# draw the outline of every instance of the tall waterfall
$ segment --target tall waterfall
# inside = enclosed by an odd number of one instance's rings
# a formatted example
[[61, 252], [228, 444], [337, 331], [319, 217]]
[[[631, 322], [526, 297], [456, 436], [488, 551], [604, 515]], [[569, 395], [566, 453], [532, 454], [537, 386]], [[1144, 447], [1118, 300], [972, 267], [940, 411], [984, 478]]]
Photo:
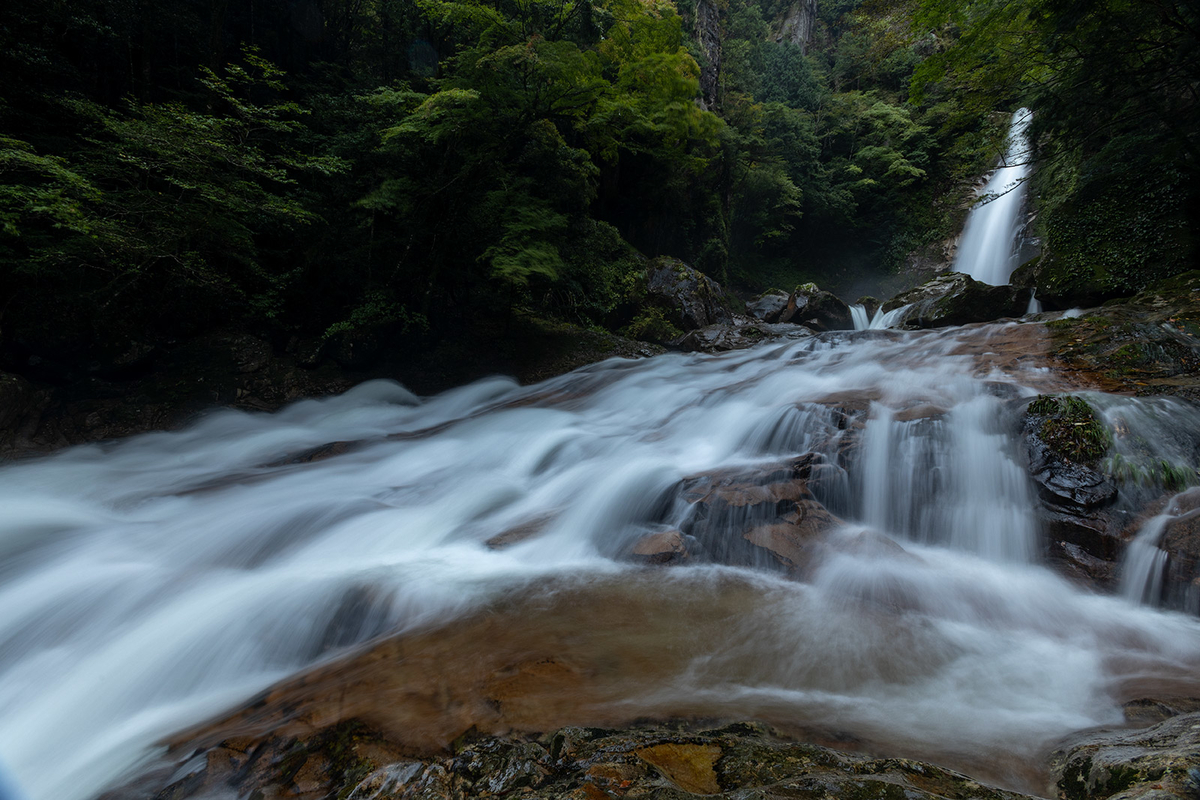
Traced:
[[[612, 716], [757, 717], [778, 723], [824, 725], [896, 751], [997, 764], [1029, 762], [1048, 742], [1073, 730], [1122, 721], [1120, 685], [1200, 676], [1200, 621], [1080, 591], [1041, 565], [1030, 483], [1019, 463], [1011, 400], [1046, 390], [1047, 372], [1031, 361], [986, 362], [1011, 327], [987, 326], [932, 332], [838, 333], [717, 355], [673, 354], [636, 362], [614, 359], [528, 388], [498, 377], [422, 400], [394, 383], [368, 383], [340, 397], [302, 402], [272, 415], [221, 411], [191, 429], [78, 448], [0, 470], [0, 756], [31, 800], [86, 800], [139, 765], [171, 734], [239, 705], [263, 689], [376, 638], [451, 626], [466, 616], [525, 603], [513, 617], [530, 626], [576, 626], [555, 641], [580, 643], [573, 654], [609, 692]], [[699, 476], [753, 473], [810, 452], [830, 477], [820, 501], [842, 521], [802, 573], [724, 564], [716, 557], [653, 571], [622, 557], [640, 536], [698, 524], [685, 488]], [[705, 523], [739, 543], [750, 517], [731, 513]], [[501, 549], [486, 543], [516, 529], [537, 534]], [[1200, 693], [1198, 677], [1181, 692]]]
[[1026, 133], [1032, 114], [1023, 107], [1013, 114], [1004, 156], [984, 187], [979, 204], [969, 213], [957, 253], [954, 269], [982, 282], [994, 285], [1006, 284], [1016, 264], [1016, 239], [1019, 217], [1025, 196], [1025, 181], [1028, 177], [1030, 148]]

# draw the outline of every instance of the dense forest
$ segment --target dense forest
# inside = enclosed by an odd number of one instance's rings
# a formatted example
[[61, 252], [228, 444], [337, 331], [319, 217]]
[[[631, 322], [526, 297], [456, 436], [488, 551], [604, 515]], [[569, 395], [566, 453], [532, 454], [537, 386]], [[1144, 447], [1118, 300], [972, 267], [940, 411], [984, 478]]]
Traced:
[[1034, 110], [1036, 225], [1046, 254], [1034, 268], [1041, 283], [1093, 287], [1097, 296], [1115, 296], [1191, 267], [1200, 215], [1200, 12], [1186, 0], [796, 0], [412, 0], [8, 0], [0, 17], [0, 353], [4, 368], [19, 371], [33, 358], [75, 363], [110, 358], [134, 341], [170, 341], [220, 327], [322, 339], [375, 330], [420, 343], [470, 321], [530, 315], [638, 334], [634, 313], [645, 257], [672, 255], [746, 294], [811, 280], [849, 295], [905, 268], [921, 250], [957, 232], [978, 178], [999, 156], [1010, 111], [1024, 104]]

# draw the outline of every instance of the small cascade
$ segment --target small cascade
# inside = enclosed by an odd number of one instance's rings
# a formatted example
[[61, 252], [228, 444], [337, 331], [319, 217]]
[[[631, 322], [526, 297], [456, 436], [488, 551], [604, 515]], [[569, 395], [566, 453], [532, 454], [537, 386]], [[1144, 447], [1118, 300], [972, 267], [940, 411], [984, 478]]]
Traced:
[[1031, 292], [1029, 302], [1027, 306], [1026, 313], [1027, 315], [1041, 313], [1043, 309], [1041, 302], [1036, 297], [1036, 288], [1030, 290]]
[[850, 307], [855, 331], [888, 329], [896, 326], [903, 320], [907, 312], [911, 307], [910, 303], [885, 312], [882, 307], [878, 308], [873, 316], [869, 316], [864, 305], [856, 304]]
[[975, 280], [994, 285], [1006, 284], [1014, 268], [1018, 220], [1025, 197], [1025, 183], [1030, 171], [1028, 163], [1030, 150], [1026, 132], [1032, 116], [1030, 110], [1022, 108], [1013, 115], [1006, 152], [985, 186], [980, 201], [968, 216], [953, 270], [970, 275]]
[[1161, 514], [1152, 518], [1144, 525], [1126, 551], [1120, 567], [1120, 591], [1123, 597], [1135, 603], [1158, 605], [1162, 595], [1163, 572], [1166, 566], [1167, 554], [1157, 547], [1168, 522], [1174, 518], [1172, 514]]
[[948, 411], [932, 405], [919, 405], [900, 412], [875, 404], [863, 435], [861, 476], [861, 520], [875, 529], [888, 531], [922, 543], [952, 547], [956, 551], [972, 553], [994, 561], [1030, 562], [1036, 549], [1036, 524], [1027, 477], [1015, 458], [1003, 427], [995, 422], [1004, 415], [1002, 401], [976, 388]]

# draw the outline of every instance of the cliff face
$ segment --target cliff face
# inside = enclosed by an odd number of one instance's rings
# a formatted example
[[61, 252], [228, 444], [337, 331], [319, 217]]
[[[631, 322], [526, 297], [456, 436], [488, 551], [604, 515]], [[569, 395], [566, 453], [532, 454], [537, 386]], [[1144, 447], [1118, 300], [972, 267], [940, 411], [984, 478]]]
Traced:
[[695, 17], [696, 31], [696, 38], [705, 59], [701, 65], [700, 85], [701, 89], [701, 107], [706, 110], [715, 110], [718, 105], [718, 88], [721, 59], [721, 38], [719, 12], [714, 0], [698, 0]]
[[817, 12], [817, 0], [796, 0], [789, 8], [779, 24], [778, 30], [774, 37], [776, 42], [786, 42], [800, 47], [802, 52], [806, 53], [812, 41]]

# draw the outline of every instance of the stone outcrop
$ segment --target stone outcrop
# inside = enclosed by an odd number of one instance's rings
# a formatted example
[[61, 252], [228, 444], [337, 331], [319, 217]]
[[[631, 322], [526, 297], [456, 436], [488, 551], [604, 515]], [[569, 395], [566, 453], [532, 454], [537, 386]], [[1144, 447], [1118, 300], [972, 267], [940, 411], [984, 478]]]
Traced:
[[788, 301], [777, 321], [784, 323], [802, 324], [816, 331], [853, 330], [853, 319], [849, 306], [833, 293], [823, 290], [811, 283], [799, 285], [790, 295]]
[[700, 69], [701, 107], [706, 110], [715, 110], [719, 108], [719, 88], [721, 64], [721, 34], [718, 5], [712, 0], [698, 0], [695, 12], [695, 33], [703, 58]]
[[404, 753], [386, 735], [353, 719], [301, 736], [234, 737], [203, 750], [173, 776], [164, 772], [104, 796], [104, 800], [138, 796], [178, 799], [211, 796], [365, 800], [466, 800], [476, 798], [522, 797], [531, 800], [602, 800], [619, 797], [652, 797], [661, 800], [683, 800], [697, 796], [775, 800], [799, 797], [830, 797], [860, 800], [939, 800], [968, 797], [977, 800], [1025, 800], [1028, 796], [988, 786], [952, 770], [903, 758], [872, 758], [791, 740], [764, 724], [749, 721], [726, 725], [666, 724], [617, 729], [566, 727], [540, 735], [483, 736], [469, 730], [454, 742], [453, 752], [421, 757]]
[[654, 259], [648, 266], [646, 273], [646, 285], [649, 302], [664, 311], [673, 325], [686, 332], [718, 323], [730, 323], [735, 320], [731, 299], [720, 285], [705, 275], [677, 259], [666, 257]]
[[890, 299], [882, 307], [885, 313], [904, 306], [910, 306], [898, 327], [913, 329], [933, 328], [989, 321], [1008, 316], [1020, 316], [1024, 314], [1028, 298], [1028, 291], [1019, 295], [1011, 286], [989, 286], [961, 273], [947, 273]]
[[1195, 797], [1200, 793], [1200, 712], [1178, 715], [1147, 729], [1092, 732], [1075, 737], [1052, 755], [1051, 764], [1058, 796], [1064, 800], [1102, 800], [1116, 796], [1124, 800], [1160, 800]]
[[705, 352], [710, 353], [749, 348], [769, 339], [796, 339], [814, 335], [811, 331], [804, 327], [777, 323], [771, 324], [753, 322], [738, 316], [732, 324], [720, 323], [693, 330], [670, 343], [684, 352]]
[[1086, 402], [1075, 397], [1043, 396], [1028, 404], [1022, 430], [1024, 454], [1040, 500], [1038, 512], [1049, 543], [1049, 557], [1065, 572], [1097, 586], [1111, 587], [1117, 578], [1115, 566], [1125, 546], [1124, 519], [1111, 508], [1118, 495], [1116, 483], [1097, 466], [1098, 459], [1105, 453], [1107, 431]]
[[1171, 501], [1169, 510], [1174, 516], [1167, 522], [1158, 546], [1167, 555], [1163, 579], [1163, 600], [1168, 606], [1186, 610], [1194, 614], [1200, 614], [1200, 488], [1195, 488], [1178, 495]]
[[1146, 395], [1169, 394], [1200, 403], [1200, 271], [1193, 271], [1156, 284], [1128, 301], [1096, 308], [1078, 316], [1049, 322], [1048, 326], [1053, 336], [1054, 353], [1061, 363], [1062, 371], [1078, 383], [1086, 382], [1102, 390]]
[[787, 43], [800, 48], [802, 53], [807, 53], [813, 41], [817, 16], [817, 0], [794, 0], [777, 24], [774, 40], [780, 43]]
[[766, 323], [777, 323], [789, 303], [790, 296], [787, 292], [780, 290], [771, 290], [760, 295], [746, 304], [746, 312], [752, 317]]
[[810, 453], [788, 462], [715, 471], [684, 478], [677, 490], [677, 496], [689, 507], [680, 529], [695, 541], [698, 553], [703, 559], [731, 565], [760, 567], [800, 573], [810, 566], [832, 534], [843, 526], [842, 521], [827, 510], [819, 498], [837, 495], [846, 479], [844, 471], [821, 454]]

